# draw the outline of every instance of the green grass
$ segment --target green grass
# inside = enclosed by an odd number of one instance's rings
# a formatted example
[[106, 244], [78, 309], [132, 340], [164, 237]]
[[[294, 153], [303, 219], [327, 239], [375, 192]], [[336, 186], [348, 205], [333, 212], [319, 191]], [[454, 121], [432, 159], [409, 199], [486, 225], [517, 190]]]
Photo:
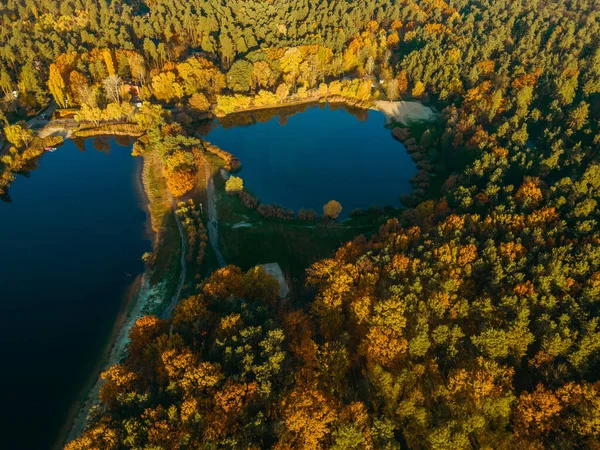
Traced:
[[180, 268], [180, 253], [181, 251], [180, 238], [173, 211], [165, 215], [162, 229], [158, 232], [160, 233], [159, 242], [156, 249], [156, 257], [149, 282], [153, 285], [163, 280], [167, 280], [168, 292], [172, 294], [176, 289], [179, 277]]

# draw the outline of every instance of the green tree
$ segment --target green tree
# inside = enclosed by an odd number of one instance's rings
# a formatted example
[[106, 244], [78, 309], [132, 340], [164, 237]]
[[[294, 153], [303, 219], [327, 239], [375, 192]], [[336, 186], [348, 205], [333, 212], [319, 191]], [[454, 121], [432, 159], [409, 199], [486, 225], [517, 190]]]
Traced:
[[227, 74], [227, 84], [229, 88], [236, 92], [249, 92], [251, 85], [251, 81], [253, 70], [253, 65], [249, 61], [243, 60], [237, 60], [231, 67], [231, 68]]

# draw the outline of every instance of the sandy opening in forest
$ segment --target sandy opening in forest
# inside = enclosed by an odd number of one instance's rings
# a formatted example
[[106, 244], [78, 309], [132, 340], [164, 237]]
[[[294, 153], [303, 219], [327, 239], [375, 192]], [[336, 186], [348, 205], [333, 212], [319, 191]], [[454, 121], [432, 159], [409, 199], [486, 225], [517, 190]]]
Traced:
[[380, 101], [375, 102], [373, 109], [382, 112], [388, 119], [392, 119], [405, 125], [408, 125], [412, 122], [430, 122], [435, 120], [437, 116], [436, 112], [433, 108], [423, 105], [419, 102], [401, 101]]

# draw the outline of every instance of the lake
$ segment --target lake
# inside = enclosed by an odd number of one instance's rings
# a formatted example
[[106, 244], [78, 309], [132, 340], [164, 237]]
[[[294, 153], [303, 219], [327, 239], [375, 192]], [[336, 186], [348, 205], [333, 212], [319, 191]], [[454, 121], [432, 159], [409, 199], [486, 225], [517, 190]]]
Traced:
[[321, 214], [323, 205], [333, 199], [341, 203], [344, 211], [342, 216], [356, 208], [365, 209], [374, 205], [400, 207], [400, 195], [409, 193], [411, 189], [409, 181], [416, 171], [416, 166], [402, 144], [393, 138], [389, 129], [385, 129], [385, 117], [381, 112], [361, 110], [351, 110], [342, 107], [321, 104], [304, 108], [302, 113], [291, 110], [284, 112], [263, 112], [231, 116], [213, 124], [212, 129], [203, 132], [208, 141], [235, 155], [241, 160], [242, 168], [238, 176], [243, 178], [245, 187], [254, 194], [264, 203], [276, 203], [296, 211], [302, 208], [312, 208]]
[[36, 170], [30, 171], [30, 177], [18, 176], [9, 190], [12, 203], [0, 203], [0, 288], [0, 350], [3, 360], [0, 376], [0, 410], [2, 429], [1, 449], [50, 449], [72, 405], [90, 378], [108, 341], [115, 321], [124, 302], [126, 290], [143, 269], [141, 255], [152, 248], [140, 184], [141, 159], [131, 157], [131, 144], [102, 139], [79, 142], [79, 148], [69, 140], [55, 152], [43, 155]]

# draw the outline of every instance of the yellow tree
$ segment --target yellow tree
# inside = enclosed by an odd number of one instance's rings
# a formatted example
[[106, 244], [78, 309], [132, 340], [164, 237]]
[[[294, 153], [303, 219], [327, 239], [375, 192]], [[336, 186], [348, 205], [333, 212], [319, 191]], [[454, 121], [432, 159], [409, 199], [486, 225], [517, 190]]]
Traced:
[[18, 148], [23, 147], [29, 144], [33, 138], [33, 132], [29, 129], [24, 121], [21, 121], [15, 124], [4, 127], [4, 132], [7, 140], [11, 143]]
[[64, 79], [57, 65], [55, 64], [51, 64], [49, 73], [48, 86], [50, 92], [59, 106], [64, 108], [70, 105], [69, 96], [66, 89], [66, 84]]
[[200, 93], [196, 93], [191, 96], [189, 100], [189, 104], [191, 107], [200, 111], [208, 111], [210, 108], [210, 103], [204, 94]]
[[269, 64], [265, 61], [258, 61], [253, 64], [253, 68], [251, 78], [251, 86], [253, 90], [261, 87], [268, 88], [272, 86], [274, 82], [273, 72]]
[[342, 210], [342, 206], [341, 205], [338, 201], [332, 200], [325, 205], [324, 205], [323, 209], [325, 217], [329, 218], [334, 219], [338, 217]]
[[69, 89], [71, 98], [75, 100], [80, 104], [82, 103], [82, 97], [81, 93], [87, 91], [88, 85], [87, 80], [83, 74], [75, 70], [72, 70], [69, 75]]
[[287, 83], [295, 87], [296, 85], [297, 79], [300, 73], [300, 65], [302, 61], [302, 56], [301, 52], [298, 48], [294, 47], [287, 50], [284, 54], [280, 61], [280, 67], [284, 74], [284, 78]]
[[114, 58], [112, 51], [109, 49], [103, 49], [102, 54], [107, 70], [109, 76], [112, 75], [116, 75], [115, 65]]
[[307, 450], [315, 450], [321, 448], [321, 443], [330, 432], [330, 427], [337, 418], [337, 414], [330, 401], [319, 391], [313, 388], [298, 386], [283, 400], [281, 406], [283, 419], [286, 430], [284, 434], [283, 440], [293, 444], [292, 448], [301, 448]]
[[158, 74], [152, 78], [152, 87], [155, 97], [159, 100], [167, 102], [180, 99], [184, 94], [183, 86], [177, 81], [174, 73], [170, 71]]

